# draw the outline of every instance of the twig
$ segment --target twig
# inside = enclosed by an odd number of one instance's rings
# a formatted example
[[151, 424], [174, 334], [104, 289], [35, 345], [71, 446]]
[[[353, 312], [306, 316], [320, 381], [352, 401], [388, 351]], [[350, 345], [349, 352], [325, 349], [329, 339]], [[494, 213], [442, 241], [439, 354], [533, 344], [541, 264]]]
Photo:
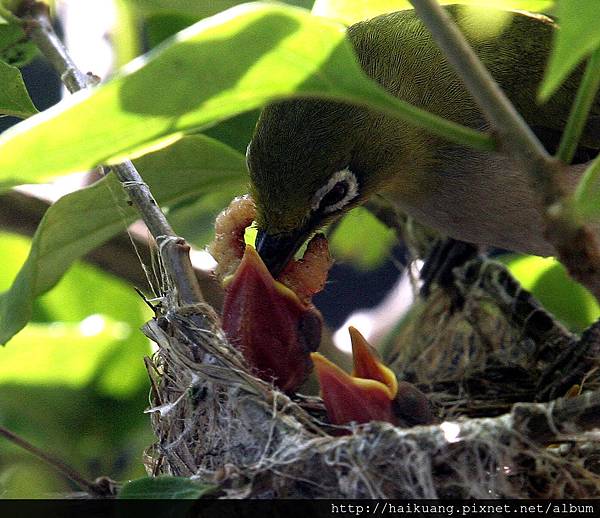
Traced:
[[562, 135], [559, 147], [555, 157], [568, 164], [572, 161], [575, 152], [586, 123], [590, 109], [593, 104], [600, 85], [600, 46], [590, 56], [575, 99], [564, 131]]
[[115, 492], [115, 483], [109, 484], [106, 483], [107, 477], [100, 477], [97, 482], [92, 482], [83, 477], [79, 472], [56, 457], [45, 452], [4, 427], [0, 426], [0, 435], [52, 467], [79, 486], [82, 489], [92, 496], [114, 496]]
[[[119, 179], [158, 245], [168, 275], [176, 291], [180, 305], [193, 305], [202, 302], [203, 298], [189, 258], [189, 247], [183, 238], [176, 235], [151, 193], [149, 188], [131, 162], [126, 161], [111, 168]], [[47, 6], [40, 2], [25, 0], [18, 11], [25, 23], [26, 31], [58, 73], [69, 90], [73, 92], [87, 88], [96, 82], [95, 77], [89, 74], [85, 75], [78, 69], [52, 27]]]
[[554, 245], [559, 257], [574, 278], [583, 284], [600, 300], [600, 247], [594, 233], [580, 222], [573, 207], [566, 182], [565, 165], [555, 158], [551, 157], [478, 58], [456, 25], [435, 0], [410, 0], [420, 18], [429, 29], [450, 63], [455, 69], [484, 114], [492, 124], [504, 150], [509, 150], [524, 164], [533, 184], [542, 196], [546, 238]]

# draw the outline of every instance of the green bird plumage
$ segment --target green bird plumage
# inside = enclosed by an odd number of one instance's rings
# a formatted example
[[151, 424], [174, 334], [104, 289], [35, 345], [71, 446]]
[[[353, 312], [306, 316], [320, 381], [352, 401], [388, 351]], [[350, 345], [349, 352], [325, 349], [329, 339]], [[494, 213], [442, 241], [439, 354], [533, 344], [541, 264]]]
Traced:
[[[506, 153], [486, 153], [455, 144], [399, 120], [361, 107], [314, 99], [284, 101], [267, 106], [260, 116], [247, 156], [252, 193], [257, 205], [258, 249], [271, 271], [279, 271], [310, 233], [378, 193], [422, 223], [456, 239], [542, 255], [552, 254], [552, 247], [545, 240], [537, 195], [530, 185], [526, 172]], [[458, 123], [480, 130], [490, 129], [488, 123], [414, 11], [400, 11], [355, 24], [347, 31], [364, 71], [390, 93], [403, 100]], [[475, 30], [465, 33], [476, 53], [547, 148], [553, 152], [564, 128], [582, 71], [575, 72], [548, 102], [540, 106], [536, 102], [536, 93], [544, 71], [556, 26], [546, 17], [486, 10], [485, 15], [509, 18], [500, 34], [478, 38]], [[600, 97], [597, 98], [581, 141], [580, 154], [592, 156], [600, 149]], [[450, 5], [447, 12], [463, 26], [477, 27], [483, 11]], [[584, 166], [572, 166], [573, 185]]]

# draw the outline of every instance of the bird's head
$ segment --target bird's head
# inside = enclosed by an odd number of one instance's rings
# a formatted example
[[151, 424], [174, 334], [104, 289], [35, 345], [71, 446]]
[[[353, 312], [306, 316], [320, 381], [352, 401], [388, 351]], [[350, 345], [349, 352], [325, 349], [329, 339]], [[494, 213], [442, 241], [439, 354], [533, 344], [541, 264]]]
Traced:
[[374, 193], [380, 190], [385, 180], [384, 165], [391, 162], [381, 144], [392, 139], [368, 138], [372, 132], [382, 131], [381, 119], [362, 108], [329, 101], [303, 99], [279, 102], [268, 106], [261, 115], [247, 153], [247, 161], [251, 182], [251, 192], [257, 206], [257, 223], [258, 227], [257, 250], [273, 275], [278, 274], [311, 233], [363, 202]]

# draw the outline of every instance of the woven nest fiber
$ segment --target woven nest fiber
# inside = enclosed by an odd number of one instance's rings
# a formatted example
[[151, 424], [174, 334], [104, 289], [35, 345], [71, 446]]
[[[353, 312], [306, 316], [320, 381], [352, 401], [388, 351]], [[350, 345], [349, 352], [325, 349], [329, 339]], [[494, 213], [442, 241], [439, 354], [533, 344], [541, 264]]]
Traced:
[[[209, 306], [179, 307], [167, 303], [144, 328], [159, 349], [147, 365], [152, 384], [150, 411], [157, 440], [146, 452], [145, 466], [151, 475], [167, 474], [195, 478], [218, 485], [224, 498], [587, 498], [600, 496], [600, 374], [600, 325], [591, 326], [580, 338], [569, 333], [521, 289], [500, 264], [476, 258], [456, 270], [453, 290], [433, 289], [400, 334], [397, 342], [386, 355], [399, 378], [415, 383], [430, 396], [441, 424], [401, 429], [379, 421], [351, 428], [345, 436], [328, 424], [320, 398], [299, 395], [291, 398], [250, 374], [238, 352], [231, 348], [220, 329], [218, 318]], [[580, 396], [572, 387], [582, 383]]]

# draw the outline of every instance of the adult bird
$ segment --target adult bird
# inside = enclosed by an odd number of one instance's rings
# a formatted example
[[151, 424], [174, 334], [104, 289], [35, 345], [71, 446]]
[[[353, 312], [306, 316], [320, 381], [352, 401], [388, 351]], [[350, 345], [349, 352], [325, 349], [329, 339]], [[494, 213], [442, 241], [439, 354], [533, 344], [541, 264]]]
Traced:
[[[278, 102], [263, 109], [247, 152], [252, 194], [257, 204], [258, 251], [274, 276], [280, 271], [312, 232], [378, 194], [418, 221], [447, 236], [464, 241], [540, 255], [552, 255], [553, 249], [545, 238], [538, 196], [522, 166], [507, 152], [483, 152], [456, 144], [395, 118], [362, 107], [317, 99], [303, 99]], [[394, 96], [440, 116], [478, 130], [489, 130], [490, 126], [416, 14], [411, 10], [383, 15], [351, 26], [347, 32], [364, 72]], [[549, 101], [539, 106], [535, 97], [547, 61], [556, 25], [546, 17], [528, 14], [448, 6], [448, 14], [459, 23], [473, 49], [550, 152], [556, 149], [579, 83], [581, 68], [573, 73]], [[600, 95], [595, 101], [576, 156], [581, 163], [590, 159], [600, 150]], [[477, 30], [480, 21], [496, 17], [508, 23], [494, 35]], [[568, 173], [573, 187], [584, 168], [584, 164], [572, 165]]]

